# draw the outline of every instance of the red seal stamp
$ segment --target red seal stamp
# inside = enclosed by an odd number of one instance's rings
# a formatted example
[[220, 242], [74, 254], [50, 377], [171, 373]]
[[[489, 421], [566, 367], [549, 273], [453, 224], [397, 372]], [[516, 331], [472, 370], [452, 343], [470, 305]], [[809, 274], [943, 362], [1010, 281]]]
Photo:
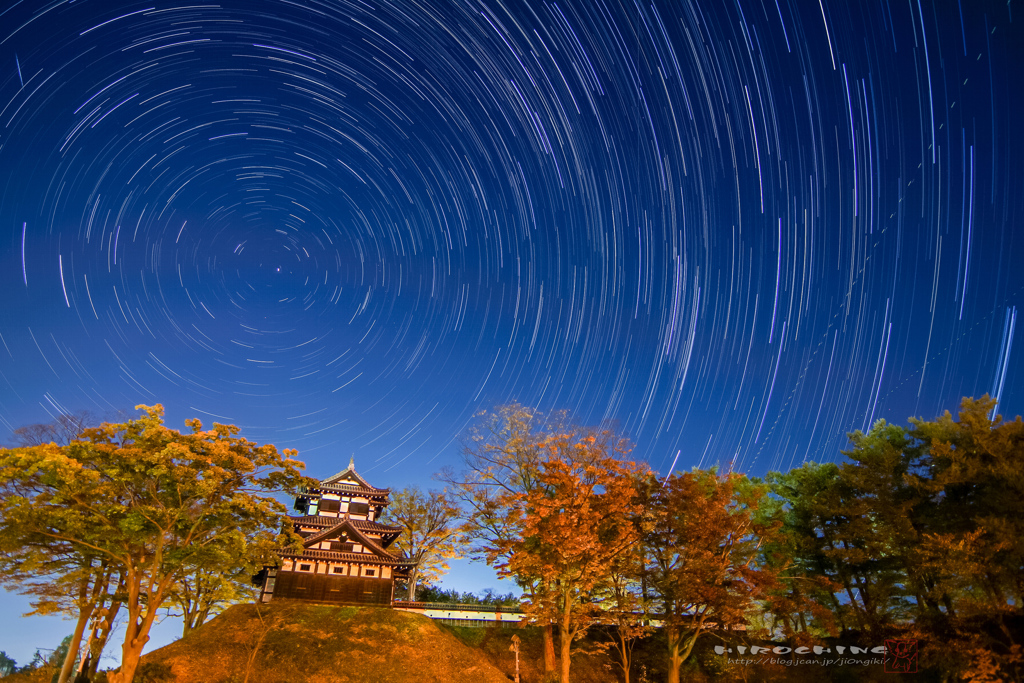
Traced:
[[884, 671], [896, 673], [918, 673], [918, 641], [914, 639], [885, 639]]

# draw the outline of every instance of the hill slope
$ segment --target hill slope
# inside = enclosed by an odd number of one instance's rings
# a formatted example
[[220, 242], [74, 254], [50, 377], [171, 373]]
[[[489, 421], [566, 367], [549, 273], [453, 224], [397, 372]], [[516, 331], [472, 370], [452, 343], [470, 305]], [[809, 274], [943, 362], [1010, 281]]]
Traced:
[[508, 680], [488, 659], [424, 616], [380, 608], [363, 608], [277, 602], [266, 605], [236, 605], [180, 640], [144, 656], [137, 682], [269, 683], [408, 683], [461, 681], [465, 683], [501, 683]]

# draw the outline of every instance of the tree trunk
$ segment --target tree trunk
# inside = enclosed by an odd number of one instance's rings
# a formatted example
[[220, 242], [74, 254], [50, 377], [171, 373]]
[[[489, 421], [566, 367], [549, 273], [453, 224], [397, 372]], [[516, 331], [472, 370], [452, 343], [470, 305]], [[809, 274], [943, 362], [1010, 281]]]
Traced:
[[91, 608], [81, 610], [74, 632], [71, 638], [66, 656], [58, 679], [58, 683], [67, 683], [73, 671], [75, 662], [80, 648], [80, 644], [87, 624], [92, 612]]
[[555, 655], [553, 637], [553, 627], [550, 623], [546, 623], [543, 628], [544, 662], [544, 670], [547, 675], [555, 671]]
[[188, 636], [193, 628], [193, 624], [192, 624], [194, 617], [186, 611], [183, 617], [183, 624], [182, 639]]
[[412, 568], [408, 581], [408, 591], [407, 600], [411, 602], [415, 602], [416, 596], [416, 588], [418, 577], [418, 572], [416, 568]]
[[86, 655], [81, 659], [78, 667], [77, 668], [77, 675], [74, 679], [76, 683], [81, 679], [87, 679], [87, 673], [86, 673], [91, 665], [91, 655], [92, 641], [95, 634], [95, 627], [90, 631], [83, 651]]
[[[97, 568], [90, 595], [89, 580], [85, 580], [81, 586], [79, 598], [79, 618], [58, 678], [58, 683], [67, 683], [73, 673], [75, 661], [80, 651], [82, 637], [90, 619], [99, 605], [105, 601], [109, 585], [110, 574], [107, 561], [102, 561]], [[88, 563], [89, 569], [93, 569], [91, 558]]]
[[91, 660], [88, 672], [89, 680], [94, 680], [96, 677], [102, 653], [111, 633], [116, 616], [122, 605], [121, 601], [113, 600], [107, 611], [107, 615], [104, 619], [98, 633], [94, 633], [91, 646]]
[[107, 676], [109, 683], [132, 683], [135, 672], [140, 662], [142, 651], [150, 639], [149, 632], [156, 617], [157, 611], [162, 601], [160, 594], [154, 595], [149, 593], [145, 609], [139, 603], [138, 593], [134, 596], [130, 594], [128, 621], [124, 642], [122, 646], [122, 659], [120, 669]]
[[701, 631], [698, 627], [698, 630], [691, 632], [686, 640], [686, 644], [682, 646], [682, 651], [678, 651], [678, 645], [677, 648], [677, 652], [680, 666], [691, 654], [697, 639]]
[[[126, 636], [126, 641], [122, 647], [122, 660], [120, 669], [108, 675], [108, 679], [109, 683], [132, 683], [137, 668], [140, 662], [142, 651], [149, 639], [149, 635], [142, 635], [142, 629], [138, 628], [138, 635], [130, 640]], [[149, 631], [148, 627], [144, 630]]]
[[624, 678], [624, 683], [630, 683], [631, 650], [632, 646], [628, 639], [623, 635], [624, 631], [620, 624], [617, 628], [617, 643], [616, 648], [618, 652], [620, 660], [620, 665], [622, 669]]
[[668, 643], [668, 656], [669, 661], [667, 683], [679, 683], [679, 671], [682, 661], [679, 650], [681, 637], [677, 632], [671, 630], [667, 633]]
[[[570, 683], [571, 648], [573, 637], [572, 633], [569, 628], [569, 614], [563, 615], [563, 622], [560, 626], [560, 679], [561, 683]], [[568, 597], [562, 599], [568, 600]]]
[[207, 606], [199, 609], [198, 602], [194, 605], [187, 606], [184, 611], [183, 618], [183, 629], [182, 638], [188, 636], [191, 631], [203, 625], [208, 617], [211, 608]]

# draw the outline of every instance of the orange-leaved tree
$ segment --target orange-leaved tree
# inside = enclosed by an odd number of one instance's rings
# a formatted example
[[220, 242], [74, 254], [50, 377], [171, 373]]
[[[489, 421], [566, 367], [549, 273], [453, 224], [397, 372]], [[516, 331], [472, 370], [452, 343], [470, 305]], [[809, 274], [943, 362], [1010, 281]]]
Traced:
[[656, 485], [651, 493], [652, 528], [646, 539], [648, 584], [655, 593], [668, 647], [668, 683], [679, 683], [679, 667], [690, 655], [699, 637], [712, 629], [727, 629], [746, 624], [746, 615], [755, 603], [778, 585], [773, 569], [758, 561], [762, 544], [776, 532], [774, 525], [763, 524], [755, 514], [767, 494], [767, 487], [750, 485], [740, 474], [719, 475], [716, 471], [695, 470], [681, 475], [672, 475], [662, 484]]
[[[463, 467], [459, 472], [447, 466], [438, 476], [462, 505], [465, 522], [464, 530], [474, 559], [482, 559], [491, 564], [507, 561], [504, 549], [521, 536], [521, 526], [516, 511], [520, 509], [523, 499], [539, 486], [540, 463], [543, 458], [542, 444], [549, 434], [564, 430], [568, 420], [563, 412], [548, 417], [534, 409], [515, 403], [497, 407], [493, 412], [482, 412], [477, 415], [478, 421], [470, 430], [463, 444]], [[542, 624], [545, 674], [553, 674], [555, 667], [552, 624]], [[540, 577], [515, 576], [517, 583], [527, 596], [546, 589]]]
[[521, 497], [522, 505], [512, 509], [510, 522], [519, 526], [519, 534], [500, 542], [497, 555], [508, 559], [494, 562], [500, 574], [534, 579], [535, 588], [524, 606], [528, 618], [535, 623], [556, 623], [559, 629], [560, 680], [568, 683], [573, 642], [583, 637], [590, 626], [603, 620], [604, 612], [599, 593], [610, 583], [614, 561], [638, 545], [641, 537], [640, 519], [644, 509], [639, 499], [638, 484], [647, 473], [645, 467], [622, 459], [630, 450], [629, 444], [609, 431], [588, 431], [551, 434], [542, 444], [544, 456], [537, 479], [538, 485]]

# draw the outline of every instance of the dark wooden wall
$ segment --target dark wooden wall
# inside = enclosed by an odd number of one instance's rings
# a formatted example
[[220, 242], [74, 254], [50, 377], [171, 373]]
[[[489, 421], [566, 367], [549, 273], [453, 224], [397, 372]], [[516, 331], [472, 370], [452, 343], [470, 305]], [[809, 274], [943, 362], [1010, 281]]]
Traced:
[[279, 571], [277, 575], [273, 593], [273, 599], [295, 599], [322, 602], [334, 602], [350, 604], [367, 604], [390, 605], [392, 596], [392, 579], [353, 577]]

